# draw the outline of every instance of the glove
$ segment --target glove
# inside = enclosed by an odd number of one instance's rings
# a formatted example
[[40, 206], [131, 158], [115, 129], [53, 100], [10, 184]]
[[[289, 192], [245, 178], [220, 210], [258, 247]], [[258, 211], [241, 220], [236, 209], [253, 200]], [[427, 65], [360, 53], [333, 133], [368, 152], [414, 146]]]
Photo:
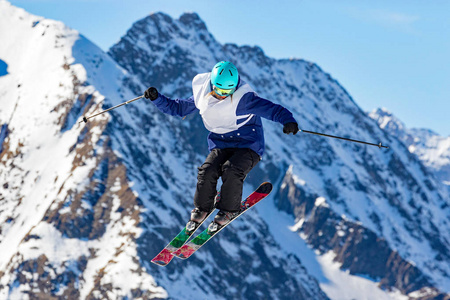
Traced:
[[150, 99], [152, 101], [156, 100], [159, 96], [157, 89], [153, 87], [150, 87], [145, 91], [144, 96], [146, 99]]
[[283, 132], [286, 134], [293, 133], [294, 135], [299, 131], [298, 124], [295, 122], [289, 122], [285, 124], [284, 125]]

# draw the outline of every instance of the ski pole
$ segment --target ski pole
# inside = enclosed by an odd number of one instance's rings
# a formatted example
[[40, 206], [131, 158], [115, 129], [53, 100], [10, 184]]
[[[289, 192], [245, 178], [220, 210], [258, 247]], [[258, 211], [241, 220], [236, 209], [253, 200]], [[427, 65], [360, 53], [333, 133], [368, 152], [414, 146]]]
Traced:
[[83, 116], [83, 117], [82, 121], [78, 122], [80, 123], [84, 121], [86, 124], [88, 120], [106, 112], [110, 111], [119, 107], [130, 103], [140, 99], [144, 97], [144, 95], [142, 95], [138, 97], [127, 101], [125, 102], [110, 108], [100, 112], [94, 115], [87, 117]]
[[303, 132], [318, 135], [328, 137], [345, 140], [348, 141], [370, 145], [379, 147], [380, 149], [383, 148], [389, 149], [389, 147], [384, 145], [383, 146], [381, 142], [378, 144], [370, 143], [347, 138], [330, 135], [327, 134], [310, 131], [304, 130], [299, 129], [299, 132]]

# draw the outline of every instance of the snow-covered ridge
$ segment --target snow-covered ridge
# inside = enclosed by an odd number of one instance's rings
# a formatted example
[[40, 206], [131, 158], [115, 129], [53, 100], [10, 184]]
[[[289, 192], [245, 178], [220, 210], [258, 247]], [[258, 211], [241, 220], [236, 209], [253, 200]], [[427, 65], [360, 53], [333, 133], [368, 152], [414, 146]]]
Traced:
[[380, 127], [401, 140], [408, 148], [410, 152], [418, 156], [421, 161], [431, 170], [440, 181], [446, 185], [450, 186], [450, 137], [443, 137], [428, 129], [406, 128], [405, 124], [385, 108], [380, 108], [373, 111], [369, 114], [370, 117], [377, 121]]
[[[0, 57], [8, 66], [8, 73], [0, 78], [0, 121], [2, 125], [0, 163], [1, 190], [0, 201], [0, 299], [24, 299], [37, 294], [75, 299], [90, 296], [99, 298], [105, 295], [131, 296], [136, 288], [143, 297], [165, 297], [168, 293], [156, 285], [152, 277], [144, 272], [135, 258], [137, 250], [136, 239], [139, 233], [133, 212], [127, 209], [124, 201], [131, 201], [137, 197], [126, 197], [127, 178], [119, 172], [124, 169], [109, 147], [105, 133], [109, 116], [100, 117], [86, 126], [77, 125], [82, 115], [93, 113], [109, 95], [111, 102], [122, 100], [117, 96], [118, 83], [122, 82], [125, 72], [98, 48], [62, 23], [31, 15], [5, 1], [0, 1]], [[106, 161], [116, 165], [100, 177], [98, 170]], [[96, 67], [91, 69], [82, 55], [83, 50], [87, 52], [90, 62], [96, 62]], [[128, 91], [122, 91], [124, 97], [135, 95]], [[125, 189], [113, 188], [118, 183]], [[117, 289], [106, 288], [111, 285]]]

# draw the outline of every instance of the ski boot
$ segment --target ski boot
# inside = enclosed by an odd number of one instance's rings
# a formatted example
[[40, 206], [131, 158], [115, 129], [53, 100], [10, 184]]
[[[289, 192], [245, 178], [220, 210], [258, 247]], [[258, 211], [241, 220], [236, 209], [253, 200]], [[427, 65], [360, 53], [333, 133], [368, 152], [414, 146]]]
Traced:
[[193, 231], [198, 225], [202, 223], [208, 214], [208, 212], [200, 210], [201, 209], [195, 208], [191, 211], [191, 218], [189, 222], [187, 223], [186, 228], [187, 231]]
[[219, 211], [215, 217], [213, 222], [207, 227], [210, 232], [214, 232], [218, 230], [229, 223], [231, 220], [238, 216], [240, 212], [232, 212], [222, 211], [223, 210]]

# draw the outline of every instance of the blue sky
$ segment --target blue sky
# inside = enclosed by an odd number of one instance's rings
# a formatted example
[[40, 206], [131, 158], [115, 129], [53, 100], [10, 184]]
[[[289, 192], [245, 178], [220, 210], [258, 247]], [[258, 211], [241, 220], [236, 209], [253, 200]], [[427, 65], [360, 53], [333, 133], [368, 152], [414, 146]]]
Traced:
[[9, 2], [34, 14], [61, 21], [80, 32], [105, 50], [111, 46], [138, 20], [153, 12], [161, 11], [177, 19], [183, 12], [197, 12], [220, 43], [232, 42], [241, 45], [259, 45], [270, 58], [302, 58], [316, 63], [341, 83], [364, 110], [369, 111], [378, 107], [386, 107], [410, 127], [429, 128], [444, 136], [450, 136], [450, 1], [444, 0], [425, 1], [419, 0], [374, 1], [360, 0], [293, 0], [285, 1], [251, 0], [247, 1], [229, 0], [225, 1], [207, 0], [127, 0], [22, 0]]

